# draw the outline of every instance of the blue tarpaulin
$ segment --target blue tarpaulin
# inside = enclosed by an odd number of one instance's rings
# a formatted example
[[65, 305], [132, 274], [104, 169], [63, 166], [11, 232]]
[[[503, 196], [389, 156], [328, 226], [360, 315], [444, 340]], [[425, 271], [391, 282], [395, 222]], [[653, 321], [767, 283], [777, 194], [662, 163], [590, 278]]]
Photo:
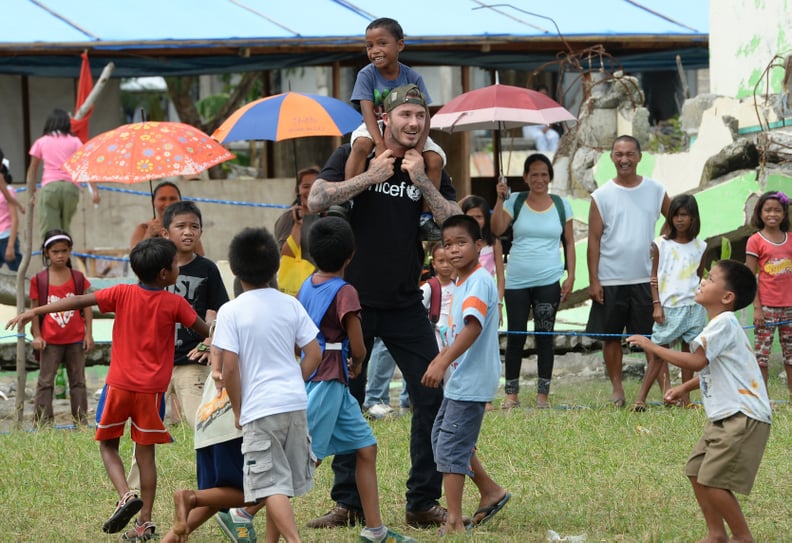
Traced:
[[144, 0], [4, 0], [3, 30], [0, 34], [0, 73], [77, 77], [80, 50], [87, 49], [93, 58], [101, 57], [116, 63], [115, 77], [233, 72], [346, 62], [362, 62], [364, 28], [374, 18], [387, 16], [399, 20], [406, 32], [405, 62], [419, 64], [442, 64], [530, 70], [554, 58], [559, 52], [600, 43], [617, 54], [625, 68], [672, 69], [675, 55], [682, 52], [686, 68], [707, 66], [708, 58], [709, 1], [701, 0], [558, 0], [551, 2], [522, 0], [500, 3], [477, 0], [402, 0], [392, 3], [373, 0]]

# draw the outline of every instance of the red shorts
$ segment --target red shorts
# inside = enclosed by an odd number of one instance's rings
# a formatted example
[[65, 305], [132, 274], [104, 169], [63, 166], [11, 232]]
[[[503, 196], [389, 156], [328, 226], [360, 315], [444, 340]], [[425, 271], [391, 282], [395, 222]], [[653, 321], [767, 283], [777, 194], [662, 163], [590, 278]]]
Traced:
[[134, 442], [141, 445], [148, 445], [170, 443], [174, 440], [166, 429], [160, 416], [161, 408], [164, 404], [165, 393], [148, 393], [134, 392], [116, 388], [106, 385], [103, 400], [97, 408], [97, 425], [95, 440], [100, 441], [106, 441], [119, 438], [123, 435], [127, 420], [131, 419], [131, 437]]

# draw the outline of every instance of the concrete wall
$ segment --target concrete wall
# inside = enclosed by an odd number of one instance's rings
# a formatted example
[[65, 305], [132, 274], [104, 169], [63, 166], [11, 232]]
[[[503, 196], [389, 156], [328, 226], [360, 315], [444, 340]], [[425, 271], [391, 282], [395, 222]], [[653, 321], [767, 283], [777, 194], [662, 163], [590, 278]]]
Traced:
[[[741, 98], [753, 95], [756, 84], [762, 76], [763, 72], [775, 55], [785, 56], [792, 53], [792, 3], [788, 0], [711, 0], [710, 5], [710, 70], [711, 92], [721, 95]], [[781, 91], [782, 68], [775, 68], [770, 72], [769, 81], [770, 93], [777, 93]], [[766, 93], [765, 78], [760, 86], [759, 94]]]
[[[98, 185], [109, 190], [100, 190], [102, 201], [98, 207], [94, 207], [85, 191], [81, 197], [78, 212], [73, 221], [72, 230], [75, 241], [75, 250], [82, 252], [89, 249], [128, 249], [131, 235], [136, 225], [152, 218], [151, 200], [148, 194], [148, 184], [125, 185], [104, 183]], [[228, 203], [211, 203], [197, 202], [203, 216], [204, 231], [202, 239], [208, 257], [214, 260], [227, 259], [227, 246], [233, 235], [246, 226], [265, 226], [271, 230], [282, 209], [241, 206]], [[216, 200], [290, 205], [294, 198], [294, 179], [244, 180], [176, 181], [184, 197], [194, 197]], [[40, 246], [38, 228], [34, 226], [34, 249]], [[26, 193], [21, 193], [19, 199], [26, 202]], [[137, 192], [143, 194], [130, 194], [116, 190]]]

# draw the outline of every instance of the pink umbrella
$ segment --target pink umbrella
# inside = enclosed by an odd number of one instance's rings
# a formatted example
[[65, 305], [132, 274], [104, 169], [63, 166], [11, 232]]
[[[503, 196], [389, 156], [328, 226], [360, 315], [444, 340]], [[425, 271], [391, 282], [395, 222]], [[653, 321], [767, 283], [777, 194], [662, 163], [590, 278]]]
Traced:
[[564, 121], [577, 121], [576, 117], [551, 98], [539, 92], [525, 88], [496, 84], [464, 93], [451, 100], [437, 111], [431, 119], [431, 128], [452, 132], [486, 129], [497, 130], [497, 149], [500, 149], [500, 131], [532, 124], [546, 125]]

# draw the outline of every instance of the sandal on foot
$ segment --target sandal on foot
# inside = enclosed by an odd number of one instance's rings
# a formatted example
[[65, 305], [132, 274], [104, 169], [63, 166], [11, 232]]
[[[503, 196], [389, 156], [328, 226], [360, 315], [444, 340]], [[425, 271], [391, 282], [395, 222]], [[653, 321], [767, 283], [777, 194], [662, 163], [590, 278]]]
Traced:
[[141, 524], [136, 520], [132, 528], [126, 532], [121, 537], [120, 541], [131, 541], [138, 542], [151, 540], [157, 537], [155, 533], [156, 531], [156, 527], [154, 523], [150, 521], [145, 522]]
[[501, 410], [506, 411], [513, 409], [520, 408], [521, 405], [519, 400], [514, 400], [507, 398], [505, 398], [500, 407]]
[[[476, 510], [473, 516], [473, 526], [477, 527], [489, 521], [507, 504], [511, 497], [511, 494], [507, 492], [498, 502], [492, 505], [480, 508]], [[480, 517], [479, 515], [484, 515]]]
[[633, 412], [638, 413], [642, 413], [646, 411], [647, 409], [645, 402], [641, 401], [635, 401], [633, 405], [631, 406], [630, 410]]
[[624, 408], [626, 404], [626, 400], [623, 398], [618, 398], [616, 399], [612, 399], [611, 401], [611, 405], [615, 408]]
[[134, 515], [139, 512], [143, 505], [143, 501], [133, 492], [129, 491], [117, 502], [115, 510], [111, 516], [103, 525], [102, 530], [106, 533], [116, 533], [122, 530], [127, 525]]

